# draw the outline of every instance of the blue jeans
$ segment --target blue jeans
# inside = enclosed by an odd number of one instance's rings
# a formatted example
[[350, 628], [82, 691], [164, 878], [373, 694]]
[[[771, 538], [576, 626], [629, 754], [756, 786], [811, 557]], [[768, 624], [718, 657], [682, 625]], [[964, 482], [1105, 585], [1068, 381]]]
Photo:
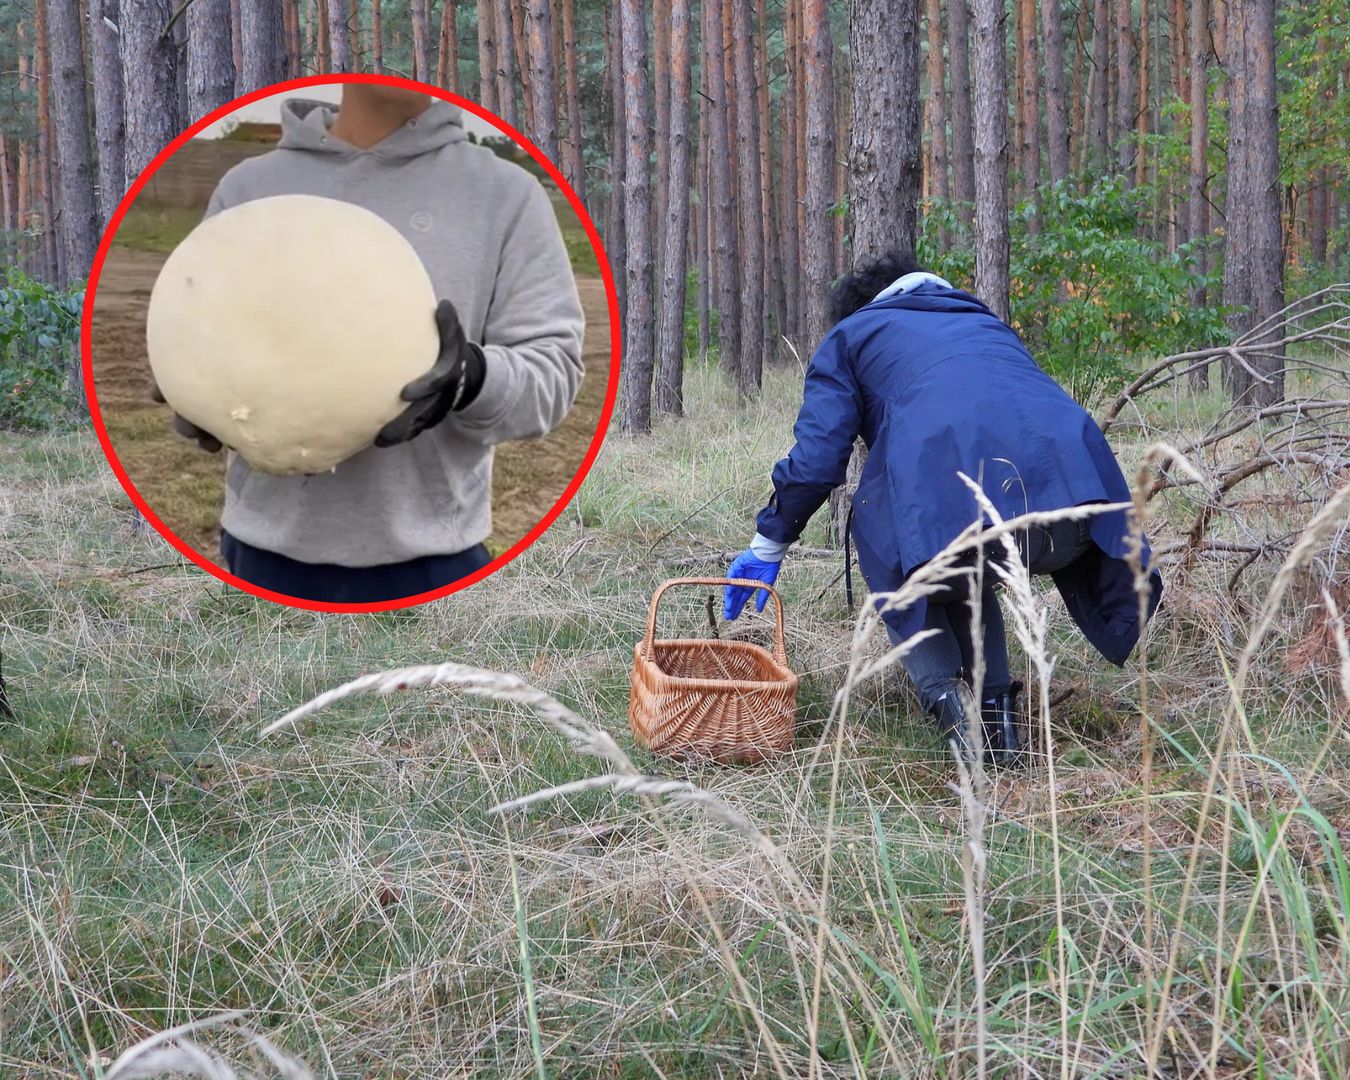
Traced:
[[[934, 707], [938, 699], [950, 689], [953, 682], [974, 670], [975, 656], [969, 601], [964, 599], [945, 602], [929, 599], [923, 629], [939, 631], [914, 646], [902, 660], [903, 666], [914, 684], [922, 706], [927, 711]], [[985, 668], [981, 697], [987, 699], [1009, 690], [1011, 681], [1003, 616], [993, 582], [987, 579], [981, 597], [981, 624], [982, 652]], [[898, 644], [897, 635], [887, 627], [892, 644]]]
[[357, 568], [301, 562], [248, 544], [222, 530], [221, 551], [230, 572], [250, 583], [294, 598], [336, 603], [373, 603], [404, 598], [443, 587], [487, 565], [492, 559], [482, 544], [459, 553], [428, 556], [397, 563]]

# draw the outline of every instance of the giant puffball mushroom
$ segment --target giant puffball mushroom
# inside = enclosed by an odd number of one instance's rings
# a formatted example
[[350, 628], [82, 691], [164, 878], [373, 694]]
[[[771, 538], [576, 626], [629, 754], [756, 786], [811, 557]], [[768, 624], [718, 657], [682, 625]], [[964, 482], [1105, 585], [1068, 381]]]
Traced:
[[352, 204], [311, 195], [281, 195], [243, 203], [204, 220], [169, 255], [153, 287], [147, 318], [147, 352], [157, 385], [174, 411], [240, 453], [251, 466], [275, 475], [324, 473], [370, 445], [381, 427], [406, 407], [399, 390], [434, 365], [439, 345], [434, 316], [437, 299], [425, 267], [409, 242], [375, 213]]

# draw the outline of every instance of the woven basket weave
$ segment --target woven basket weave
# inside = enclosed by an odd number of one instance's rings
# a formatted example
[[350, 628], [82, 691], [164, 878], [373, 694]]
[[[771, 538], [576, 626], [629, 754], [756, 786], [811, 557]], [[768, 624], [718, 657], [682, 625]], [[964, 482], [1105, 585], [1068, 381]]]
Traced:
[[[631, 678], [630, 723], [638, 743], [654, 751], [681, 757], [702, 757], [737, 763], [761, 761], [788, 750], [793, 741], [798, 677], [787, 665], [782, 604], [775, 590], [762, 582], [745, 579], [682, 578], [665, 581], [652, 596], [644, 638], [636, 646]], [[773, 596], [776, 614], [773, 652], [748, 642], [699, 639], [656, 639], [656, 620], [661, 597], [671, 587], [690, 585], [722, 587], [730, 584], [763, 588]]]

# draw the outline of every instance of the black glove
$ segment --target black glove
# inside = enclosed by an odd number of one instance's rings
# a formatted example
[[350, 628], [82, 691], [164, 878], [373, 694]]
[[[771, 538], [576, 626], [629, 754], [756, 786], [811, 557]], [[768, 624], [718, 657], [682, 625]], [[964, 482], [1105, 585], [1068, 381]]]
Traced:
[[478, 396], [484, 381], [486, 362], [482, 349], [467, 340], [454, 304], [444, 299], [438, 304], [435, 314], [440, 340], [440, 351], [434, 365], [429, 372], [408, 384], [401, 391], [402, 399], [411, 403], [404, 412], [384, 426], [375, 438], [375, 446], [386, 447], [406, 442], [439, 423], [453, 410], [463, 409]]
[[[219, 452], [222, 448], [222, 443], [210, 433], [198, 427], [180, 415], [175, 412], [173, 416], [173, 426], [176, 432], [186, 438], [196, 441], [201, 450], [211, 453]], [[156, 381], [152, 377], [151, 388], [151, 399], [157, 403], [166, 404], [167, 402]]]

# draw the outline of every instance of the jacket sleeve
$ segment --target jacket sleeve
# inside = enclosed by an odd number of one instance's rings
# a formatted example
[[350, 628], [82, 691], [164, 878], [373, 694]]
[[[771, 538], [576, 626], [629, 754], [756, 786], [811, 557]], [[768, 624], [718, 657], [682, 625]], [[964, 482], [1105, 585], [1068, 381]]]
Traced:
[[529, 190], [505, 236], [484, 328], [482, 345], [486, 362], [484, 385], [472, 403], [453, 416], [457, 430], [466, 438], [486, 445], [547, 434], [559, 425], [571, 409], [583, 377], [581, 349], [584, 320], [570, 261], [547, 191], [531, 177]]
[[774, 496], [758, 516], [756, 521], [758, 533], [777, 542], [797, 541], [812, 516], [844, 480], [853, 445], [861, 427], [862, 401], [842, 332], [837, 328], [824, 340], [807, 367], [802, 405], [793, 430], [796, 442], [788, 456], [777, 463], [772, 474]]

